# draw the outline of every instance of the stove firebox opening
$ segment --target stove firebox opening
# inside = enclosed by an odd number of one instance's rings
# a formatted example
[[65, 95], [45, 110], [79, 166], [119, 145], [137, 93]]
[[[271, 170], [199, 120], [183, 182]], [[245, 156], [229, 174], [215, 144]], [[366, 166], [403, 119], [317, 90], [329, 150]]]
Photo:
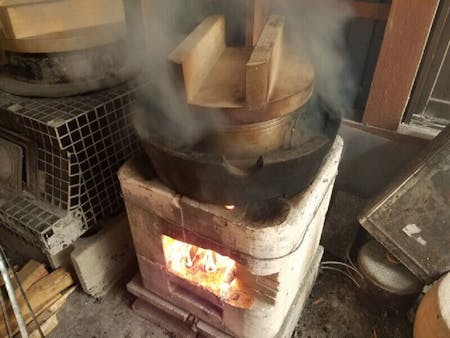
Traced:
[[229, 257], [221, 255], [213, 250], [206, 249], [177, 240], [163, 234], [161, 237], [166, 267], [170, 273], [186, 281], [211, 293], [217, 297], [223, 302], [238, 308], [250, 309], [253, 304], [253, 295], [243, 285], [237, 275], [237, 266], [235, 261]]

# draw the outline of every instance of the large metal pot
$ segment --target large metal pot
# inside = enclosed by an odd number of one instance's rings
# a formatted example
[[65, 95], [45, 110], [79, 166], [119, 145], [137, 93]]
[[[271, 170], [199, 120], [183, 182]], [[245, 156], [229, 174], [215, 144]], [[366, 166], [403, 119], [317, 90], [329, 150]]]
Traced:
[[334, 111], [327, 109], [322, 105], [308, 105], [296, 117], [286, 146], [260, 156], [250, 156], [238, 159], [231, 159], [221, 154], [207, 152], [197, 148], [174, 147], [174, 142], [160, 133], [157, 125], [150, 126], [149, 136], [143, 141], [143, 146], [159, 178], [167, 185], [179, 193], [203, 202], [221, 204], [241, 204], [269, 199], [282, 196], [292, 196], [302, 191], [311, 183], [333, 143], [340, 125], [340, 117]]
[[284, 146], [289, 142], [290, 136], [290, 132], [294, 125], [295, 121], [295, 114], [289, 114], [276, 119], [253, 124], [236, 125], [210, 131], [202, 143], [206, 151], [221, 154], [231, 159], [243, 159], [251, 157], [257, 157], [271, 152]]

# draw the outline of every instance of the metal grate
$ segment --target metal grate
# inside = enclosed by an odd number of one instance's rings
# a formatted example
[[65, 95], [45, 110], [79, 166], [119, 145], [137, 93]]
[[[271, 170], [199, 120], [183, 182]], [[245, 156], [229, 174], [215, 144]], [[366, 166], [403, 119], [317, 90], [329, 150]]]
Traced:
[[[132, 105], [138, 84], [125, 84], [120, 86], [91, 94], [68, 98], [51, 99], [47, 98], [27, 98], [14, 96], [3, 92], [0, 93], [0, 115], [6, 116], [8, 126], [34, 140], [38, 145], [37, 155], [38, 159], [38, 192], [35, 198], [67, 212], [81, 211], [85, 230], [103, 217], [115, 213], [122, 208], [123, 204], [120, 194], [120, 188], [116, 173], [120, 166], [139, 149], [139, 144], [135, 136], [131, 118]], [[31, 223], [40, 224], [33, 215], [33, 206], [28, 206], [21, 211], [23, 215], [14, 219], [26, 228]], [[0, 206], [0, 214], [9, 217], [17, 210]]]

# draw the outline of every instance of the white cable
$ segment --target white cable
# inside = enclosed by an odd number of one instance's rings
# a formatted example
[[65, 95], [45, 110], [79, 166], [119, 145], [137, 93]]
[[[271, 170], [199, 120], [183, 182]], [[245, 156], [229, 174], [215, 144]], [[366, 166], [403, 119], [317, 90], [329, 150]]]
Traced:
[[325, 265], [339, 265], [344, 266], [358, 274], [358, 276], [362, 279], [364, 279], [364, 277], [362, 273], [355, 267], [350, 265], [343, 262], [335, 261], [325, 261], [321, 263]]
[[349, 274], [348, 273], [337, 268], [325, 266], [323, 266], [319, 267], [323, 270], [329, 270], [338, 272], [344, 275], [352, 281], [360, 288], [360, 284]]

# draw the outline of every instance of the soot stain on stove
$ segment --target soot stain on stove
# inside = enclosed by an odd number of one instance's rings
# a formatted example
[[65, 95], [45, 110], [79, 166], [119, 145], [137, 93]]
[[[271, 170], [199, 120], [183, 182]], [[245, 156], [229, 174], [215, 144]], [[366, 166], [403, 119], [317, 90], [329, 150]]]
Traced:
[[257, 223], [268, 223], [266, 224], [282, 223], [286, 219], [288, 214], [290, 210], [290, 206], [286, 200], [280, 198], [261, 201], [254, 203], [249, 203], [246, 208], [245, 216], [246, 220]]

